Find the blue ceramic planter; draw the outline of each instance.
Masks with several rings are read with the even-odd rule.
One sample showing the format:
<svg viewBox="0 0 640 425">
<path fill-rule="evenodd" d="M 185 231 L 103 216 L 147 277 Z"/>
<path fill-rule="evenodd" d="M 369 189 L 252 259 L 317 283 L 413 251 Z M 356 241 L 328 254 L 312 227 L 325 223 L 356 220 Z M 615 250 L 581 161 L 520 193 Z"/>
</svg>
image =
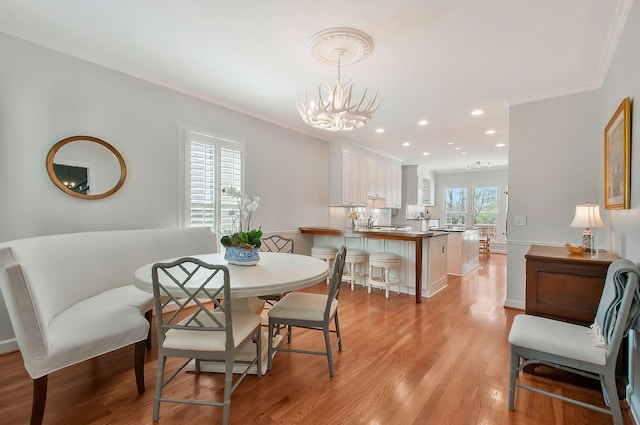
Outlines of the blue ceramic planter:
<svg viewBox="0 0 640 425">
<path fill-rule="evenodd" d="M 249 266 L 256 265 L 260 260 L 260 249 L 256 248 L 248 250 L 244 248 L 238 247 L 225 247 L 225 255 L 224 257 L 227 263 L 236 265 Z"/>
</svg>

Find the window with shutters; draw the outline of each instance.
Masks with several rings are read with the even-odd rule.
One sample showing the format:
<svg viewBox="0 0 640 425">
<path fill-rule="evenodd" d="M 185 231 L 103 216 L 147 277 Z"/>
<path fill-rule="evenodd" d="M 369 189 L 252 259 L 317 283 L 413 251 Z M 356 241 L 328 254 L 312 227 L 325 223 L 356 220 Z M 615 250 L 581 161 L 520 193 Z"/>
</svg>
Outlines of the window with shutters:
<svg viewBox="0 0 640 425">
<path fill-rule="evenodd" d="M 198 227 L 209 227 L 213 229 L 219 234 L 224 234 L 230 231 L 232 227 L 232 218 L 229 213 L 234 209 L 235 205 L 232 198 L 222 193 L 222 187 L 233 186 L 243 191 L 243 174 L 242 170 L 243 156 L 243 144 L 193 130 L 185 129 L 184 133 L 185 151 L 185 226 Z"/>
</svg>

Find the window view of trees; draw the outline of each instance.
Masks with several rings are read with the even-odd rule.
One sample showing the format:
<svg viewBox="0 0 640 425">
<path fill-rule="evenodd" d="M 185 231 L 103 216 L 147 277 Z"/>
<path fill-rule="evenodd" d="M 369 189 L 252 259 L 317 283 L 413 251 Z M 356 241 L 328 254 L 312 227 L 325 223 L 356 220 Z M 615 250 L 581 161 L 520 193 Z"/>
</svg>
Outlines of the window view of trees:
<svg viewBox="0 0 640 425">
<path fill-rule="evenodd" d="M 447 225 L 463 226 L 473 222 L 473 226 L 480 228 L 482 237 L 488 235 L 492 238 L 495 238 L 498 213 L 498 188 L 494 186 L 489 187 L 477 187 L 473 188 L 473 199 L 468 199 L 468 189 L 461 187 L 445 188 L 445 216 Z M 472 202 L 471 208 L 467 208 L 468 202 Z"/>
<path fill-rule="evenodd" d="M 447 188 L 445 191 L 445 207 L 446 225 L 463 225 L 466 223 L 467 203 L 467 188 Z"/>
<path fill-rule="evenodd" d="M 497 206 L 497 187 L 476 187 L 474 190 L 474 220 L 475 224 L 496 224 Z"/>
<path fill-rule="evenodd" d="M 474 224 L 481 229 L 481 235 L 486 236 L 487 235 L 495 239 L 496 227 L 498 211 L 498 187 L 476 187 L 474 190 Z"/>
</svg>

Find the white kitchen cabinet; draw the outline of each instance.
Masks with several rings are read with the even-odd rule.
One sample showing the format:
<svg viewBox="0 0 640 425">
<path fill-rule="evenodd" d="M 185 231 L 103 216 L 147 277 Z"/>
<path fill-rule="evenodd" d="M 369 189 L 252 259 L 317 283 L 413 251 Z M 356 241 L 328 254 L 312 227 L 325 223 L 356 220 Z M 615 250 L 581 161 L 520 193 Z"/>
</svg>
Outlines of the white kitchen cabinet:
<svg viewBox="0 0 640 425">
<path fill-rule="evenodd" d="M 401 208 L 402 200 L 402 169 L 400 165 L 392 165 L 387 167 L 387 189 L 386 187 L 385 205 L 390 208 Z"/>
<path fill-rule="evenodd" d="M 379 161 L 378 159 L 369 157 L 367 160 L 367 195 L 371 198 L 384 198 L 386 195 L 386 170 L 384 164 Z"/>
<path fill-rule="evenodd" d="M 363 157 L 358 157 L 358 181 L 356 185 L 356 200 L 359 205 L 367 205 L 368 196 L 367 191 L 367 159 Z"/>
<path fill-rule="evenodd" d="M 330 177 L 331 185 L 335 188 L 330 195 L 330 204 L 336 206 L 340 205 L 345 206 L 366 206 L 367 201 L 366 192 L 366 179 L 364 179 L 361 170 L 361 166 L 363 163 L 359 157 L 350 152 L 342 151 L 340 159 L 340 167 L 336 167 L 335 171 L 331 173 Z M 366 168 L 363 169 L 366 177 Z"/>
<path fill-rule="evenodd" d="M 449 247 L 449 252 L 447 260 L 447 273 L 461 276 L 472 270 L 479 265 L 479 229 L 471 229 L 462 231 L 451 231 L 448 239 Z"/>
<path fill-rule="evenodd" d="M 366 207 L 369 198 L 385 199 L 384 206 L 390 208 L 399 208 L 401 203 L 401 189 L 402 185 L 401 176 L 401 167 L 400 163 L 384 156 L 375 154 L 370 150 L 347 140 L 335 140 L 331 142 L 329 162 L 329 200 L 330 206 Z"/>
<path fill-rule="evenodd" d="M 429 239 L 429 261 L 428 265 L 429 269 L 428 290 L 428 295 L 429 297 L 443 289 L 447 286 L 447 242 L 448 238 L 445 236 L 435 236 Z"/>
<path fill-rule="evenodd" d="M 435 206 L 435 184 L 434 173 L 428 170 L 422 165 L 410 165 L 402 167 L 402 171 L 405 175 L 404 177 L 405 185 L 404 189 L 405 199 L 405 203 L 408 205 Z"/>
</svg>

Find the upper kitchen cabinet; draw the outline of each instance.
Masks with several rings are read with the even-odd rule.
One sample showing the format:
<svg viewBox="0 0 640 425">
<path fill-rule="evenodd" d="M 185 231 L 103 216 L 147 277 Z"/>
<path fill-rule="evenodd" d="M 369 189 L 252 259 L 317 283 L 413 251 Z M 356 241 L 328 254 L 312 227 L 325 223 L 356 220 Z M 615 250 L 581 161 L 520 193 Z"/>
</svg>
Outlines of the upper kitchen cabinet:
<svg viewBox="0 0 640 425">
<path fill-rule="evenodd" d="M 402 169 L 400 164 L 393 164 L 386 167 L 387 183 L 385 201 L 385 205 L 390 208 L 401 208 L 402 200 Z"/>
<path fill-rule="evenodd" d="M 381 198 L 385 198 L 386 194 L 386 170 L 383 164 L 375 158 L 367 158 L 367 196 L 374 199 Z"/>
<path fill-rule="evenodd" d="M 367 206 L 368 199 L 377 199 L 379 204 L 383 203 L 386 208 L 400 208 L 402 195 L 401 166 L 400 162 L 386 157 L 347 139 L 335 139 L 330 144 L 329 201 L 331 206 Z"/>
<path fill-rule="evenodd" d="M 330 193 L 330 206 L 366 206 L 367 202 L 367 185 L 366 187 L 367 173 L 366 160 L 349 150 L 345 150 L 338 153 L 334 158 L 333 154 L 330 161 L 329 187 Z"/>
<path fill-rule="evenodd" d="M 422 165 L 408 165 L 402 167 L 404 187 L 405 204 L 412 205 L 435 206 L 435 186 L 434 173 L 428 170 Z"/>
</svg>

